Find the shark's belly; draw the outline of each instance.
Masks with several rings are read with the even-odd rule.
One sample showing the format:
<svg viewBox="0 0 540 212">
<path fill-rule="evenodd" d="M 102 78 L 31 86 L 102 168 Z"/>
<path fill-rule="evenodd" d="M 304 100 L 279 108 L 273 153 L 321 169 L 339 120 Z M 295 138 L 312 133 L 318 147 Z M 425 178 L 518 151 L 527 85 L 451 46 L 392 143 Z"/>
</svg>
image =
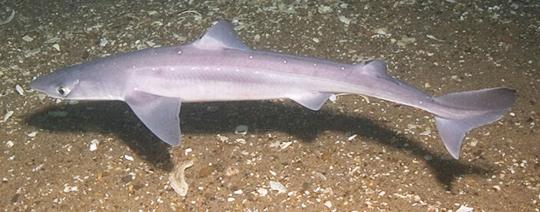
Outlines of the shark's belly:
<svg viewBox="0 0 540 212">
<path fill-rule="evenodd" d="M 213 83 L 212 82 L 202 85 L 193 85 L 191 86 L 170 94 L 178 97 L 185 102 L 197 102 L 220 101 L 234 101 L 257 100 L 285 98 L 294 93 L 301 92 L 298 88 L 284 86 L 253 84 L 238 83 L 218 82 Z"/>
</svg>

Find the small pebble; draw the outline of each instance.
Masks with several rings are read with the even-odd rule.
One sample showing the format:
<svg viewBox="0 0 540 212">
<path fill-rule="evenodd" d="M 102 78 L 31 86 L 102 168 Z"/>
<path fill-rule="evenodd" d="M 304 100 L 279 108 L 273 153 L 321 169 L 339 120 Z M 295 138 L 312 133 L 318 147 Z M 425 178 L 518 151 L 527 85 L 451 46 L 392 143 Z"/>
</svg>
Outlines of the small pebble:
<svg viewBox="0 0 540 212">
<path fill-rule="evenodd" d="M 431 130 L 429 129 L 426 130 L 420 133 L 420 135 L 425 136 L 430 135 L 431 134 Z"/>
<path fill-rule="evenodd" d="M 279 141 L 275 141 L 271 143 L 270 142 L 269 147 L 274 148 L 275 148 L 279 147 L 281 143 Z"/>
<path fill-rule="evenodd" d="M 58 37 L 54 36 L 56 37 L 52 37 L 44 42 L 47 44 L 49 44 L 61 42 L 59 41 L 61 40 L 60 37 Z"/>
<path fill-rule="evenodd" d="M 9 140 L 8 142 L 7 140 L 6 146 L 9 148 L 13 147 L 14 145 L 13 141 Z"/>
<path fill-rule="evenodd" d="M 225 174 L 227 176 L 233 176 L 239 173 L 240 171 L 240 170 L 234 167 L 228 167 L 227 169 L 226 167 Z"/>
<path fill-rule="evenodd" d="M 15 86 L 15 89 L 19 95 L 24 96 L 24 91 L 22 87 L 18 84 Z"/>
<path fill-rule="evenodd" d="M 99 45 L 101 47 L 105 47 L 109 42 L 107 38 L 106 37 L 102 37 L 100 40 Z"/>
<path fill-rule="evenodd" d="M 285 186 L 279 182 L 275 181 L 269 181 L 269 185 L 271 190 L 277 191 L 279 193 L 286 193 L 287 190 Z"/>
<path fill-rule="evenodd" d="M 89 149 L 90 151 L 94 151 L 97 150 L 97 145 L 95 143 L 91 143 L 93 144 L 90 144 Z"/>
<path fill-rule="evenodd" d="M 322 5 L 321 4 L 318 8 L 318 12 L 322 14 L 326 14 L 332 12 L 333 10 L 330 6 Z"/>
<path fill-rule="evenodd" d="M 351 21 L 350 19 L 344 16 L 339 16 L 338 19 L 343 23 L 346 25 L 349 25 Z"/>
<path fill-rule="evenodd" d="M 379 29 L 375 29 L 374 32 L 375 33 L 382 36 L 391 36 L 389 35 L 391 34 L 387 33 L 387 29 L 385 28 L 377 28 Z"/>
<path fill-rule="evenodd" d="M 217 136 L 217 137 L 219 141 L 224 142 L 226 142 L 230 139 L 228 137 L 220 135 L 219 133 Z"/>
<path fill-rule="evenodd" d="M 293 142 L 284 142 L 279 145 L 281 150 L 283 150 L 290 146 Z"/>
<path fill-rule="evenodd" d="M 413 37 L 403 36 L 398 42 L 397 40 L 397 45 L 403 48 L 410 44 L 412 44 L 417 40 Z"/>
<path fill-rule="evenodd" d="M 442 42 L 444 40 L 439 39 L 432 35 L 428 35 L 430 34 L 426 35 L 426 37 L 428 37 L 430 39 Z"/>
<path fill-rule="evenodd" d="M 460 207 L 455 211 L 458 212 L 473 212 L 474 210 L 474 208 L 468 207 L 464 205 L 460 205 Z"/>
<path fill-rule="evenodd" d="M 470 146 L 474 147 L 477 146 L 478 142 L 478 140 L 476 139 L 472 139 L 471 143 L 470 141 Z"/>
<path fill-rule="evenodd" d="M 76 186 L 70 186 L 66 185 L 63 190 L 65 193 L 70 192 L 74 192 L 78 191 L 78 187 Z"/>
<path fill-rule="evenodd" d="M 264 188 L 258 188 L 257 191 L 260 196 L 266 196 L 268 194 L 268 190 Z"/>
<path fill-rule="evenodd" d="M 40 164 L 38 165 L 32 169 L 32 172 L 36 172 L 40 170 L 41 170 L 41 169 L 44 165 L 45 164 Z"/>
<path fill-rule="evenodd" d="M 124 158 L 129 161 L 134 161 L 134 158 L 133 157 L 128 155 L 124 155 Z"/>
<path fill-rule="evenodd" d="M 193 150 L 190 148 L 188 148 L 184 150 L 184 154 L 186 155 L 190 154 Z"/>
<path fill-rule="evenodd" d="M 39 48 L 34 49 L 25 51 L 25 57 L 30 57 L 34 56 L 42 51 L 41 50 L 40 48 Z"/>
<path fill-rule="evenodd" d="M 51 46 L 56 50 L 59 51 L 61 50 L 59 44 L 56 43 Z"/>
<path fill-rule="evenodd" d="M 235 132 L 234 133 L 238 135 L 246 135 L 248 131 L 248 126 L 244 125 L 239 125 L 235 128 Z"/>
<path fill-rule="evenodd" d="M 94 151 L 97 150 L 97 146 L 99 143 L 100 142 L 96 139 L 93 139 L 90 143 L 89 149 L 90 151 Z"/>
<path fill-rule="evenodd" d="M 6 122 L 14 113 L 14 111 L 8 111 L 4 116 L 2 121 L 0 122 Z"/>
<path fill-rule="evenodd" d="M 246 140 L 241 138 L 237 138 L 239 139 L 235 139 L 235 142 L 241 144 L 246 144 Z"/>
<path fill-rule="evenodd" d="M 30 42 L 34 40 L 31 36 L 27 35 L 26 35 L 22 37 L 23 40 L 27 42 Z"/>
<path fill-rule="evenodd" d="M 153 47 L 156 45 L 153 41 L 147 41 L 145 42 L 148 46 Z"/>
<path fill-rule="evenodd" d="M 327 201 L 323 204 L 328 208 L 332 208 L 332 206 L 333 206 L 331 201 Z"/>
</svg>

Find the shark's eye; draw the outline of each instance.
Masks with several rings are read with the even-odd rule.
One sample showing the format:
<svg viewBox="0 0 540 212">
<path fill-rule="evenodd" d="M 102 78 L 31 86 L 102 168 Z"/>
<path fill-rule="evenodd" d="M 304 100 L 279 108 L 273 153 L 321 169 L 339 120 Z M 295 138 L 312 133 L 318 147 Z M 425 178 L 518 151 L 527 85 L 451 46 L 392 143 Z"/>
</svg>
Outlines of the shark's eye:
<svg viewBox="0 0 540 212">
<path fill-rule="evenodd" d="M 59 86 L 57 89 L 57 93 L 63 96 L 67 96 L 69 94 L 70 90 L 70 89 L 65 87 Z"/>
</svg>

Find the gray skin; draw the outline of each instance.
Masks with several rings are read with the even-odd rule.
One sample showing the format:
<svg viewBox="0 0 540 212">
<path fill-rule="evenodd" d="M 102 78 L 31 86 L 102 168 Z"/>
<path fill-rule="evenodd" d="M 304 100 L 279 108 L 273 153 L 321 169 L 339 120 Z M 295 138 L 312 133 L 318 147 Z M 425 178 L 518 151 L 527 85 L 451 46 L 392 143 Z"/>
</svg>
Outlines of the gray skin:
<svg viewBox="0 0 540 212">
<path fill-rule="evenodd" d="M 179 144 L 180 140 L 179 114 L 181 102 L 236 101 L 288 98 L 312 110 L 319 110 L 329 97 L 334 94 L 355 94 L 371 96 L 421 109 L 434 114 L 438 130 L 447 149 L 454 158 L 458 158 L 463 138 L 469 130 L 498 120 L 502 115 L 515 101 L 515 91 L 507 88 L 495 88 L 449 94 L 439 97 L 433 97 L 388 75 L 383 61 L 375 60 L 353 65 L 340 63 L 308 57 L 303 57 L 249 49 L 238 39 L 230 23 L 221 21 L 214 24 L 202 38 L 190 44 L 184 45 L 148 49 L 106 57 L 89 62 L 65 68 L 38 78 L 31 82 L 30 87 L 56 98 L 78 100 L 118 100 L 126 102 L 148 128 L 162 140 L 173 145 Z"/>
</svg>

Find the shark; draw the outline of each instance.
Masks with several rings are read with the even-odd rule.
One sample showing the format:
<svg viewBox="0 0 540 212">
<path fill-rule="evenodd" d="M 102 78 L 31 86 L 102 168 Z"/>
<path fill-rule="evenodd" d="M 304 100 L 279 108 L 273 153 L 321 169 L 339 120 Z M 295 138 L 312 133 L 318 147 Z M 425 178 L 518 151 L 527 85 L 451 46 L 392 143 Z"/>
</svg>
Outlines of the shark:
<svg viewBox="0 0 540 212">
<path fill-rule="evenodd" d="M 444 145 L 453 158 L 458 160 L 465 135 L 472 129 L 497 121 L 510 109 L 516 98 L 515 90 L 504 87 L 499 87 L 451 93 L 435 97 L 389 75 L 386 63 L 379 59 L 370 60 L 355 64 L 346 64 L 318 58 L 251 49 L 240 40 L 234 29 L 234 25 L 227 21 L 216 21 L 199 39 L 187 44 L 146 49 L 109 56 L 70 66 L 36 78 L 30 82 L 30 88 L 54 98 L 73 100 L 113 100 L 126 102 L 136 115 L 150 131 L 163 141 L 171 145 L 180 145 L 181 133 L 179 120 L 181 104 L 188 102 L 239 101 L 278 99 L 289 99 L 311 110 L 320 110 L 327 100 L 337 94 L 354 94 L 373 97 L 420 109 L 433 114 L 436 127 Z"/>
</svg>

